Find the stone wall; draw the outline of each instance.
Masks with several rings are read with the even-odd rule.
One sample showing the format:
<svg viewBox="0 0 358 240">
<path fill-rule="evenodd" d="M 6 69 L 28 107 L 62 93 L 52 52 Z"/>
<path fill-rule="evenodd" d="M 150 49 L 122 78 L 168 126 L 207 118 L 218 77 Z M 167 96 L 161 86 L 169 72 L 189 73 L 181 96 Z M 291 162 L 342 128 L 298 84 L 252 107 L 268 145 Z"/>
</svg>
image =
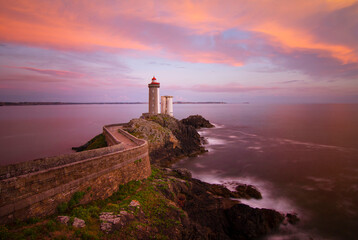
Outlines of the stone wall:
<svg viewBox="0 0 358 240">
<path fill-rule="evenodd" d="M 118 185 L 126 183 L 132 180 L 140 180 L 148 177 L 151 173 L 148 151 L 148 145 L 146 141 L 138 139 L 131 135 L 126 133 L 138 146 L 128 149 L 123 149 L 120 144 L 100 149 L 98 149 L 51 158 L 40 159 L 24 163 L 1 167 L 1 173 L 6 172 L 3 168 L 12 169 L 15 174 L 5 175 L 0 182 L 0 223 L 5 223 L 10 222 L 16 219 L 23 219 L 35 216 L 43 216 L 55 213 L 57 206 L 62 202 L 69 201 L 73 194 L 78 191 L 82 191 L 87 192 L 81 202 L 84 203 L 98 199 L 103 199 L 108 197 L 117 190 Z M 33 163 L 34 168 L 39 168 L 42 162 L 48 167 L 43 167 L 38 170 L 31 171 Z M 71 159 L 75 159 L 75 161 L 66 160 L 67 158 Z M 58 164 L 64 160 L 64 164 Z"/>
<path fill-rule="evenodd" d="M 120 140 L 119 142 L 115 137 L 108 129 L 108 127 L 113 126 L 118 126 L 115 124 L 111 125 L 108 125 L 103 127 L 103 134 L 105 137 L 106 143 L 107 141 L 108 146 L 112 146 L 115 145 L 120 144 Z M 119 123 L 118 125 L 120 125 Z"/>
<path fill-rule="evenodd" d="M 66 164 L 75 162 L 94 157 L 101 156 L 111 153 L 117 152 L 125 148 L 119 143 L 119 144 L 108 147 L 97 149 L 80 152 L 75 153 L 43 158 L 33 160 L 20 163 L 7 165 L 5 166 L 0 166 L 0 180 L 6 179 L 26 174 L 28 173 L 40 171 L 59 166 L 62 166 Z"/>
</svg>

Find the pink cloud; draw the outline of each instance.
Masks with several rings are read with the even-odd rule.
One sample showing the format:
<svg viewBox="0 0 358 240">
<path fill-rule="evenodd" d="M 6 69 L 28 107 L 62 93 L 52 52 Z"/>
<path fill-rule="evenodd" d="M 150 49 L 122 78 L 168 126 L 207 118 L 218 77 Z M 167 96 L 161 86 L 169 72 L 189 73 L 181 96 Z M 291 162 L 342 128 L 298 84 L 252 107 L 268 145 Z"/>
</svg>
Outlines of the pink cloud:
<svg viewBox="0 0 358 240">
<path fill-rule="evenodd" d="M 190 86 L 188 87 L 177 86 L 171 85 L 173 86 L 168 86 L 168 89 L 177 90 L 186 90 L 198 92 L 204 92 L 223 93 L 238 93 L 243 92 L 262 91 L 266 91 L 277 90 L 281 88 L 275 87 L 270 87 L 250 86 L 243 86 L 239 84 L 235 83 L 227 83 L 229 84 L 219 85 L 209 85 L 203 84 Z"/>
<path fill-rule="evenodd" d="M 9 82 L 16 83 L 14 82 L 40 83 L 52 83 L 64 82 L 68 81 L 64 79 L 50 77 L 46 76 L 37 76 L 26 74 L 18 74 L 12 75 L 8 74 L 10 75 L 1 75 L 0 78 L 0 82 Z"/>
<path fill-rule="evenodd" d="M 60 70 L 42 69 L 35 68 L 29 67 L 25 67 L 7 66 L 3 66 L 3 67 L 19 69 L 22 69 L 34 72 L 43 74 L 57 77 L 74 78 L 80 78 L 85 76 L 85 74 L 75 72 Z"/>
<path fill-rule="evenodd" d="M 224 4 L 220 1 L 166 1 L 159 4 L 151 1 L 101 1 L 101 3 L 88 1 L 63 2 L 59 1 L 25 1 L 16 0 L 12 1 L 1 1 L 0 18 L 0 41 L 61 50 L 90 52 L 103 51 L 140 56 L 155 56 L 191 62 L 227 64 L 233 66 L 241 66 L 253 61 L 258 61 L 263 58 L 268 60 L 289 70 L 294 69 L 310 75 L 317 75 L 347 78 L 358 75 L 358 44 L 357 40 L 358 24 L 358 4 L 354 1 L 335 1 L 313 0 L 308 3 L 300 0 L 284 1 L 271 0 L 258 2 L 254 1 L 230 0 Z M 44 68 L 42 73 L 57 76 L 70 73 L 53 72 Z M 26 69 L 30 71 L 36 71 L 36 69 Z"/>
</svg>

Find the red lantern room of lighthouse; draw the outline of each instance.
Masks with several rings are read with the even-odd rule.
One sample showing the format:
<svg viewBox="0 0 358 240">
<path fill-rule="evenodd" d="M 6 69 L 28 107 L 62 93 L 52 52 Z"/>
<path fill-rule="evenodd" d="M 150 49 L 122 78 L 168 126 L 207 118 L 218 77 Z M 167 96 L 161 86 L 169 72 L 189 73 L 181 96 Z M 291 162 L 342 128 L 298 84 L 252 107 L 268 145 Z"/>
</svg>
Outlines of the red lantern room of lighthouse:
<svg viewBox="0 0 358 240">
<path fill-rule="evenodd" d="M 152 81 L 149 85 L 148 83 L 149 93 L 149 113 L 152 114 L 156 114 L 160 113 L 160 99 L 159 92 L 160 84 L 154 76 L 153 75 Z"/>
<path fill-rule="evenodd" d="M 160 83 L 156 81 L 158 80 L 153 76 L 151 84 L 158 84 Z"/>
</svg>

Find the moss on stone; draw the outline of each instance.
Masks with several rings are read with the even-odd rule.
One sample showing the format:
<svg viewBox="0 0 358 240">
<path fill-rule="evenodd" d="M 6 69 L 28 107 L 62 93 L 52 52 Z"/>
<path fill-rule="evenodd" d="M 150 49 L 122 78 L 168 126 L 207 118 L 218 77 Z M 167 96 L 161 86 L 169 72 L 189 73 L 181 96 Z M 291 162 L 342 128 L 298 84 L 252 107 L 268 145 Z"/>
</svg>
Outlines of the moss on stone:
<svg viewBox="0 0 358 240">
<path fill-rule="evenodd" d="M 107 141 L 106 143 L 105 137 L 103 134 L 99 134 L 93 138 L 85 144 L 81 146 L 77 147 L 75 147 L 71 148 L 77 152 L 78 152 L 95 149 L 106 147 L 108 146 Z"/>
<path fill-rule="evenodd" d="M 117 191 L 109 198 L 92 202 L 84 205 L 75 205 L 72 209 L 68 207 L 69 203 L 66 203 L 66 207 L 62 212 L 46 218 L 39 218 L 34 222 L 21 222 L 21 226 L 12 224 L 4 225 L 0 225 L 0 239 L 103 239 L 103 237 L 111 239 L 136 239 L 138 229 L 157 229 L 146 234 L 154 239 L 166 239 L 167 233 L 172 231 L 176 226 L 180 225 L 180 221 L 175 217 L 173 218 L 172 211 L 177 212 L 178 210 L 168 203 L 169 200 L 158 191 L 158 188 L 163 189 L 168 189 L 167 182 L 161 178 L 163 174 L 158 168 L 153 168 L 152 174 L 148 179 L 141 181 L 130 181 L 129 183 L 119 186 Z M 115 231 L 105 235 L 100 230 L 100 223 L 99 216 L 101 212 L 113 212 L 117 214 L 124 210 L 129 211 L 137 217 L 140 216 L 138 221 L 138 219 L 125 226 L 119 231 Z M 69 216 L 72 221 L 76 217 L 85 220 L 86 226 L 81 229 L 76 229 L 69 225 L 60 224 L 56 219 L 58 215 L 65 214 Z M 72 197 L 70 201 L 78 203 L 83 196 L 84 192 L 76 192 Z M 137 200 L 140 204 L 140 209 L 130 210 L 128 206 L 132 200 Z"/>
</svg>

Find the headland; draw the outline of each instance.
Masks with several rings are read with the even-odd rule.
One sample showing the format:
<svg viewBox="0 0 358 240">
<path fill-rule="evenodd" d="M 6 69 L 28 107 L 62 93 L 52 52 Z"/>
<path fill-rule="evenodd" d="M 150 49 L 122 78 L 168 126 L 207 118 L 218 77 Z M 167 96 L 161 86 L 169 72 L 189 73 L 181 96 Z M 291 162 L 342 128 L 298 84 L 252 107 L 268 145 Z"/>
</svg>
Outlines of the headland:
<svg viewBox="0 0 358 240">
<path fill-rule="evenodd" d="M 273 210 L 252 208 L 239 202 L 239 198 L 261 198 L 261 194 L 252 186 L 238 185 L 235 191 L 231 191 L 221 185 L 209 184 L 193 178 L 188 170 L 171 168 L 172 164 L 181 158 L 196 155 L 205 152 L 202 139 L 195 128 L 212 127 L 211 123 L 200 116 L 191 116 L 180 121 L 168 115 L 158 114 L 143 116 L 124 124 L 116 124 L 104 126 L 102 136 L 108 146 L 101 148 L 82 151 L 74 154 L 36 160 L 25 163 L 6 166 L 1 168 L 1 222 L 10 224 L 1 226 L 1 234 L 9 236 L 42 237 L 66 236 L 71 238 L 104 239 L 110 238 L 135 239 L 254 239 L 276 231 L 283 222 L 293 223 L 298 220 L 294 216 L 282 214 Z"/>
</svg>

